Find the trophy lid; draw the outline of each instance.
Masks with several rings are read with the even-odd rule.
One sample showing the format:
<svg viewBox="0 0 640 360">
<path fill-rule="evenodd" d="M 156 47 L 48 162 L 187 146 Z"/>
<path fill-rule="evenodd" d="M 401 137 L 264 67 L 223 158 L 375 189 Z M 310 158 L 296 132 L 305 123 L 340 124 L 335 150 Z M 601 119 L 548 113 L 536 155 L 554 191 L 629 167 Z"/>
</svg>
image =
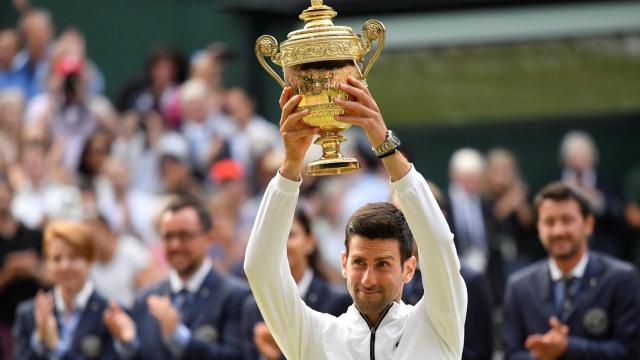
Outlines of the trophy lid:
<svg viewBox="0 0 640 360">
<path fill-rule="evenodd" d="M 335 26 L 331 20 L 338 14 L 331 7 L 324 5 L 322 0 L 311 0 L 311 6 L 303 11 L 298 17 L 305 22 L 304 28 L 289 33 L 286 40 L 282 42 L 280 48 L 281 52 L 280 65 L 284 67 L 287 66 L 320 61 L 343 60 L 352 60 L 362 62 L 365 54 L 369 49 L 364 47 L 359 34 L 354 33 L 349 26 Z"/>
</svg>

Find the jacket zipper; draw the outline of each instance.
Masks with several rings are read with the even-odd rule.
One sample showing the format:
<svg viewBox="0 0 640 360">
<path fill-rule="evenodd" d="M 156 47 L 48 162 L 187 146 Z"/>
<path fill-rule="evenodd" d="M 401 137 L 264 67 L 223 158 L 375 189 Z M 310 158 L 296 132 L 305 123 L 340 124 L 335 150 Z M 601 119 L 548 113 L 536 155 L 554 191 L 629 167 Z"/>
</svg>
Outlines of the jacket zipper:
<svg viewBox="0 0 640 360">
<path fill-rule="evenodd" d="M 368 320 L 364 314 L 360 313 L 363 318 L 368 326 L 369 326 L 371 334 L 370 339 L 370 360 L 375 360 L 375 345 L 376 333 L 377 329 L 388 312 L 393 304 L 394 303 L 390 303 L 387 307 L 382 314 L 379 319 L 375 326 L 371 326 L 371 325 Z"/>
</svg>

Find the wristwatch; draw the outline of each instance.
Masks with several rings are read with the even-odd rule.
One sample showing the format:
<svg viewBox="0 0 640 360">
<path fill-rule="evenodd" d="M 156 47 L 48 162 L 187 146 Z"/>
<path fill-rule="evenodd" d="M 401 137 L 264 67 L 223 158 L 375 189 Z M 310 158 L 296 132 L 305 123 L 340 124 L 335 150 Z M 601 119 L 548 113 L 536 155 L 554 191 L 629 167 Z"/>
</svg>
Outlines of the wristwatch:
<svg viewBox="0 0 640 360">
<path fill-rule="evenodd" d="M 381 159 L 390 155 L 396 152 L 398 147 L 402 144 L 398 136 L 392 130 L 388 130 L 385 141 L 381 145 L 376 148 L 371 147 L 373 151 L 378 158 Z"/>
</svg>

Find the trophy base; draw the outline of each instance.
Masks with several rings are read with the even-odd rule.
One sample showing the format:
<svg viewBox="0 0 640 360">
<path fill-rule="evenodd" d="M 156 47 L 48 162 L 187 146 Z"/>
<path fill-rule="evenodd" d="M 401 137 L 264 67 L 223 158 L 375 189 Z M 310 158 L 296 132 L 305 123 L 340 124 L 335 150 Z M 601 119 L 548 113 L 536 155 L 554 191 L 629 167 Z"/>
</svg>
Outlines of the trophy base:
<svg viewBox="0 0 640 360">
<path fill-rule="evenodd" d="M 349 173 L 360 169 L 360 165 L 356 159 L 343 157 L 339 157 L 337 158 L 316 160 L 308 164 L 305 170 L 305 174 L 312 176 L 323 176 Z"/>
</svg>

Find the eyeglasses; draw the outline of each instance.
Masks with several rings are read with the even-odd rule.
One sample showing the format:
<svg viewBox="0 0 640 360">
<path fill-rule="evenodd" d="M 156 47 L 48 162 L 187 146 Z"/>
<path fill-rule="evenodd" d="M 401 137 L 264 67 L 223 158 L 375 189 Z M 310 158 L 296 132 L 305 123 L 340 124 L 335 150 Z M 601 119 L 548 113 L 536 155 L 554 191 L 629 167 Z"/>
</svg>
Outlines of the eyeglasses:
<svg viewBox="0 0 640 360">
<path fill-rule="evenodd" d="M 177 239 L 180 242 L 186 242 L 191 240 L 203 234 L 203 232 L 202 231 L 194 232 L 180 231 L 182 232 L 168 233 L 161 234 L 161 239 L 165 242 L 169 242 L 173 239 Z"/>
</svg>

